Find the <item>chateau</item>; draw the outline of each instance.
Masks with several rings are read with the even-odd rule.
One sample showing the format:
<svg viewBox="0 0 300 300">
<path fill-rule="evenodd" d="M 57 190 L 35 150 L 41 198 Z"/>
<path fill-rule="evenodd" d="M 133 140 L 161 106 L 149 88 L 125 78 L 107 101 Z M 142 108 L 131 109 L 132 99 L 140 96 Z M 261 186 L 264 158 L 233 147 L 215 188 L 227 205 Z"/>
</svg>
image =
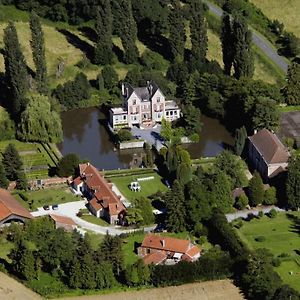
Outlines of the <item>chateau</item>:
<svg viewBox="0 0 300 300">
<path fill-rule="evenodd" d="M 110 111 L 110 126 L 114 129 L 125 127 L 131 127 L 135 125 L 143 127 L 152 126 L 160 122 L 164 118 L 168 121 L 173 121 L 180 118 L 180 109 L 174 101 L 167 101 L 164 95 L 156 83 L 152 81 L 148 81 L 146 87 L 140 87 L 134 88 L 128 83 L 122 83 L 122 89 L 123 107 L 111 108 Z"/>
</svg>

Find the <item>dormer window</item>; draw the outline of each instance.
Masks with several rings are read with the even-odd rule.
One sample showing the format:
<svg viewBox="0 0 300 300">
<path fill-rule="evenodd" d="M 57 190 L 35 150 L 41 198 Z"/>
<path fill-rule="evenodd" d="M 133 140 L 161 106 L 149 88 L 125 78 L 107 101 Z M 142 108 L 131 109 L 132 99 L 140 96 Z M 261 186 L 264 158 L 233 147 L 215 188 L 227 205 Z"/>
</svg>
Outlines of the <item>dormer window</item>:
<svg viewBox="0 0 300 300">
<path fill-rule="evenodd" d="M 133 105 L 136 105 L 136 99 L 133 100 Z"/>
<path fill-rule="evenodd" d="M 161 102 L 160 101 L 160 97 L 157 97 L 157 103 Z"/>
</svg>

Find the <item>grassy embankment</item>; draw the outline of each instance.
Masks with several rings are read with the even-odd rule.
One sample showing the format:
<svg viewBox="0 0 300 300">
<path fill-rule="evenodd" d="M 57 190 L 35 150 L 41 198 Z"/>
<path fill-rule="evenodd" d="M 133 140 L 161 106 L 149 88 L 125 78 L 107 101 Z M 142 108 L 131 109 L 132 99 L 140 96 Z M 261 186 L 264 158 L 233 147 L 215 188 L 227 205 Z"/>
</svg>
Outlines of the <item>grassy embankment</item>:
<svg viewBox="0 0 300 300">
<path fill-rule="evenodd" d="M 254 219 L 247 222 L 243 220 L 243 225 L 238 231 L 241 238 L 251 249 L 265 248 L 270 250 L 273 255 L 281 260 L 281 265 L 275 268 L 285 283 L 300 291 L 300 284 L 299 286 L 300 278 L 300 237 L 299 239 L 300 212 L 296 212 L 292 213 L 279 213 L 276 218 L 270 219 L 269 217 L 265 216 L 260 219 Z M 266 239 L 260 243 L 255 239 L 260 236 L 262 236 Z"/>
</svg>

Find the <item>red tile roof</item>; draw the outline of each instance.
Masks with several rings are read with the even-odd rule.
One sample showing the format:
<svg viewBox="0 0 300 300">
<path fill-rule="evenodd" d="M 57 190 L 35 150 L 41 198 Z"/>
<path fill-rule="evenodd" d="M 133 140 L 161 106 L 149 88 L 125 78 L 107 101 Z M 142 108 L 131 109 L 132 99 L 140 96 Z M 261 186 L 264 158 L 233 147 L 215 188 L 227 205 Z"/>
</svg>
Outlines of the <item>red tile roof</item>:
<svg viewBox="0 0 300 300">
<path fill-rule="evenodd" d="M 28 210 L 23 207 L 8 191 L 4 189 L 0 189 L 0 221 L 4 220 L 5 219 L 11 215 L 16 215 L 25 218 L 29 219 L 32 218 L 32 217 Z"/>
<path fill-rule="evenodd" d="M 71 218 L 63 216 L 53 214 L 49 214 L 50 217 L 56 222 L 61 223 L 66 225 L 75 226 L 76 226 L 76 223 Z"/>
<path fill-rule="evenodd" d="M 272 133 L 268 130 L 266 129 L 262 129 L 255 134 L 249 137 L 249 139 L 262 156 L 264 159 L 268 164 L 285 163 L 287 162 L 289 157 L 289 153 L 276 135 L 276 134 Z"/>
<path fill-rule="evenodd" d="M 80 178 L 84 181 L 90 190 L 93 190 L 94 198 L 89 202 L 92 207 L 97 211 L 103 208 L 108 210 L 110 215 L 117 215 L 123 211 L 125 211 L 125 207 L 116 194 L 112 190 L 112 184 L 108 183 L 101 174 L 95 167 L 88 163 L 84 164 L 80 164 L 79 168 L 81 176 Z"/>
<path fill-rule="evenodd" d="M 156 265 L 162 263 L 167 257 L 167 255 L 162 251 L 158 251 L 147 255 L 143 257 L 143 260 L 145 264 L 152 264 Z"/>
<path fill-rule="evenodd" d="M 196 246 L 192 246 L 185 254 L 192 258 L 194 257 L 200 253 L 200 249 Z"/>
</svg>

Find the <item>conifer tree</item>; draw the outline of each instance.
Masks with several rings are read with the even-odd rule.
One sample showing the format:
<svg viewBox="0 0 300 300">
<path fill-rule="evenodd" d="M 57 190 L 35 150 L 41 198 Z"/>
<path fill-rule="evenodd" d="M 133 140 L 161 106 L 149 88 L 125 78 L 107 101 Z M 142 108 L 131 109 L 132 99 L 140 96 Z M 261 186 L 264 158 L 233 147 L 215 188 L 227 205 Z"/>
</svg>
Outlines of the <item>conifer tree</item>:
<svg viewBox="0 0 300 300">
<path fill-rule="evenodd" d="M 233 23 L 234 54 L 234 61 L 233 63 L 235 72 L 234 76 L 238 79 L 242 77 L 247 77 L 251 78 L 254 73 L 254 58 L 251 46 L 252 40 L 252 36 L 251 32 L 248 28 L 248 26 L 245 18 L 240 16 L 235 16 Z"/>
<path fill-rule="evenodd" d="M 236 155 L 240 156 L 242 154 L 245 144 L 247 136 L 247 131 L 244 125 L 242 128 L 236 129 L 235 136 L 235 141 L 234 148 Z"/>
<path fill-rule="evenodd" d="M 6 178 L 6 174 L 5 170 L 1 161 L 0 162 L 0 188 L 2 188 L 6 189 L 8 187 L 9 183 L 8 179 Z"/>
<path fill-rule="evenodd" d="M 295 61 L 289 66 L 287 74 L 287 84 L 284 90 L 285 102 L 289 105 L 299 105 L 300 101 L 300 63 L 296 61 Z"/>
<path fill-rule="evenodd" d="M 208 45 L 207 29 L 204 16 L 204 7 L 202 1 L 198 0 L 192 0 L 190 4 L 190 20 L 191 42 L 192 46 L 191 50 L 192 58 L 192 62 L 194 66 L 199 66 L 199 64 L 204 63 L 206 58 L 206 54 Z"/>
<path fill-rule="evenodd" d="M 48 93 L 47 74 L 47 70 L 45 52 L 45 46 L 44 35 L 41 24 L 40 20 L 36 13 L 32 12 L 30 16 L 30 23 L 31 35 L 32 39 L 30 43 L 31 44 L 33 59 L 36 69 L 36 77 L 35 77 L 37 85 L 37 89 L 39 93 L 46 94 Z"/>
<path fill-rule="evenodd" d="M 19 43 L 16 29 L 13 23 L 9 22 L 8 26 L 4 30 L 4 52 L 5 74 L 8 85 L 12 95 L 12 101 L 10 104 L 10 108 L 13 114 L 15 114 L 15 119 L 18 119 L 20 112 L 24 109 L 25 105 L 25 98 L 28 87 L 27 72 L 25 59 L 23 54 Z"/>
<path fill-rule="evenodd" d="M 300 156 L 296 155 L 295 155 L 290 158 L 289 162 L 288 171 L 288 176 L 286 184 L 287 195 L 288 205 L 291 209 L 296 210 L 298 210 L 300 206 L 300 188 L 299 190 L 300 182 Z"/>
<path fill-rule="evenodd" d="M 234 56 L 233 34 L 232 30 L 232 26 L 231 22 L 230 17 L 228 14 L 224 14 L 222 18 L 222 29 L 221 33 L 222 51 L 223 55 L 224 71 L 225 74 L 230 75 L 231 73 L 231 69 L 233 64 Z"/>
<path fill-rule="evenodd" d="M 22 170 L 23 163 L 22 162 L 20 156 L 18 152 L 13 144 L 9 144 L 6 148 L 3 154 L 3 158 L 2 162 L 8 179 L 11 180 L 16 180 L 18 179 L 18 175 Z"/>
<path fill-rule="evenodd" d="M 112 47 L 112 16 L 110 0 L 101 0 L 99 4 L 100 4 L 96 14 L 95 29 L 97 36 L 97 41 L 95 47 L 94 60 L 96 64 L 103 64 L 101 65 L 111 64 L 113 56 Z"/>
<path fill-rule="evenodd" d="M 249 190 L 249 202 L 250 206 L 256 206 L 260 204 L 262 204 L 264 195 L 264 187 L 262 179 L 260 175 L 257 171 L 255 171 L 252 178 L 250 179 L 248 188 Z"/>
<path fill-rule="evenodd" d="M 174 3 L 174 7 L 169 16 L 169 39 L 170 49 L 172 56 L 172 60 L 182 61 L 184 53 L 186 37 L 184 20 L 182 11 L 179 3 Z"/>
</svg>

